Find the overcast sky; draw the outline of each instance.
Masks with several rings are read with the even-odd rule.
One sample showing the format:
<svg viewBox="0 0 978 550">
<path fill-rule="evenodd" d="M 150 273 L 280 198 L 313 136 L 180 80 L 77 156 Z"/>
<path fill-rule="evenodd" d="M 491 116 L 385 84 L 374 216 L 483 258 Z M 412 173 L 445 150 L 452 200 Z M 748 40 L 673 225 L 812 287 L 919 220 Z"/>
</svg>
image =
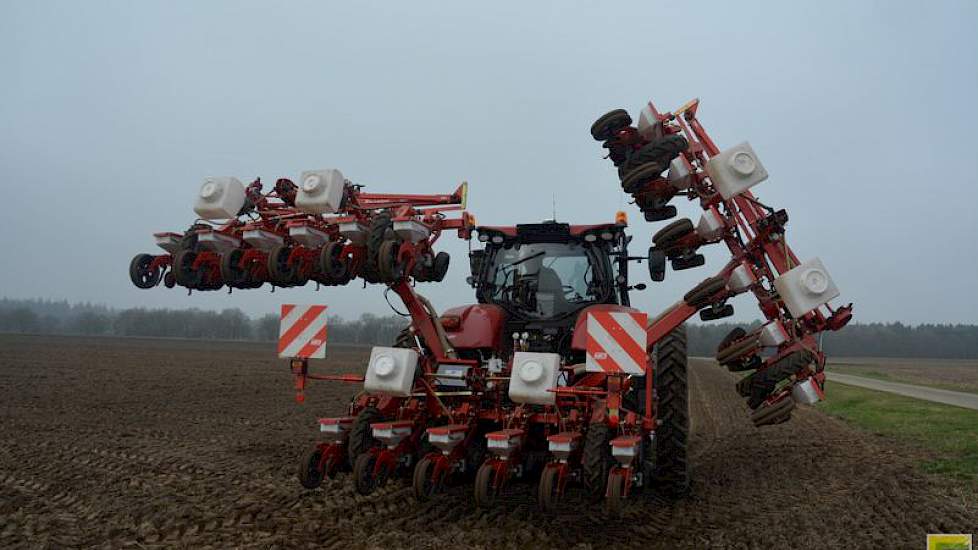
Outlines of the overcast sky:
<svg viewBox="0 0 978 550">
<path fill-rule="evenodd" d="M 788 241 L 802 258 L 821 256 L 859 321 L 978 322 L 978 3 L 973 1 L 905 2 L 497 2 L 480 4 L 399 2 L 17 2 L 0 0 L 0 177 L 4 202 L 0 249 L 0 295 L 91 301 L 117 306 L 241 308 L 251 314 L 275 312 L 281 302 L 322 302 L 343 317 L 389 312 L 380 287 L 236 291 L 200 293 L 162 288 L 140 291 L 129 283 L 127 265 L 136 252 L 154 252 L 152 232 L 184 229 L 194 218 L 192 202 L 202 179 L 209 175 L 297 179 L 301 170 L 334 167 L 372 191 L 450 193 L 463 179 L 471 182 L 470 209 L 483 224 L 510 224 L 548 219 L 554 195 L 558 219 L 578 223 L 609 222 L 623 203 L 613 167 L 587 132 L 593 119 L 611 108 L 624 107 L 635 115 L 649 98 L 668 111 L 695 97 L 701 98 L 700 118 L 722 148 L 749 139 L 772 177 L 755 190 L 762 201 L 789 211 Z M 705 268 L 669 274 L 634 300 L 655 315 L 721 266 L 727 253 L 714 246 Z M 446 283 L 418 285 L 441 308 L 472 301 L 467 276 L 466 244 L 452 237 L 441 241 L 454 258 Z M 655 228 L 628 205 L 637 252 L 644 251 Z M 739 320 L 759 316 L 751 297 L 736 299 Z M 699 207 L 683 201 L 679 212 L 697 219 Z"/>
</svg>

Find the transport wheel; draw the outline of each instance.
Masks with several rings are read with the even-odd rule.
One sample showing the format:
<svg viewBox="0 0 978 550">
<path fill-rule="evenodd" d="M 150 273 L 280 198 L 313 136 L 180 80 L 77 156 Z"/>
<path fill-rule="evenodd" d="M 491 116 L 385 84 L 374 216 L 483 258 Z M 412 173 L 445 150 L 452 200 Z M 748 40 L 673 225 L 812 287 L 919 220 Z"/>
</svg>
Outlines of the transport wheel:
<svg viewBox="0 0 978 550">
<path fill-rule="evenodd" d="M 499 493 L 498 489 L 492 487 L 495 470 L 491 464 L 483 464 L 479 469 L 475 478 L 474 491 L 475 501 L 477 506 L 483 508 L 488 508 L 494 503 Z"/>
<path fill-rule="evenodd" d="M 692 307 L 701 308 L 709 304 L 712 297 L 725 288 L 726 282 L 722 276 L 717 276 L 706 279 L 684 295 L 684 302 Z"/>
<path fill-rule="evenodd" d="M 224 283 L 231 287 L 239 288 L 247 286 L 247 272 L 240 267 L 240 263 L 244 252 L 240 249 L 233 249 L 221 257 L 220 270 L 221 276 Z"/>
<path fill-rule="evenodd" d="M 430 459 L 426 457 L 421 459 L 417 464 L 414 470 L 412 488 L 417 501 L 424 502 L 431 499 L 436 493 L 440 492 L 441 487 L 441 483 L 434 483 L 432 479 L 434 471 L 435 463 Z"/>
<path fill-rule="evenodd" d="M 672 222 L 655 233 L 651 239 L 656 248 L 668 248 L 673 242 L 694 231 L 693 222 L 688 218 L 683 218 Z"/>
<path fill-rule="evenodd" d="M 450 260 L 450 256 L 447 252 L 441 251 L 434 257 L 432 266 L 430 280 L 436 282 L 441 282 L 445 277 L 449 268 Z"/>
<path fill-rule="evenodd" d="M 288 260 L 291 253 L 291 248 L 284 246 L 276 246 L 269 251 L 267 262 L 267 269 L 271 282 L 279 286 L 293 286 L 296 271 L 295 267 L 288 264 Z"/>
<path fill-rule="evenodd" d="M 603 422 L 596 422 L 589 425 L 586 433 L 582 457 L 582 476 L 585 489 L 589 497 L 595 502 L 599 501 L 605 494 L 605 488 L 611 466 L 615 463 L 611 452 L 610 443 L 611 435 L 609 427 Z"/>
<path fill-rule="evenodd" d="M 625 494 L 625 476 L 620 472 L 614 472 L 609 475 L 606 502 L 607 512 L 613 516 L 620 516 L 624 508 Z"/>
<path fill-rule="evenodd" d="M 153 255 L 145 254 L 138 254 L 132 260 L 130 264 L 129 272 L 131 280 L 135 286 L 141 289 L 146 289 L 154 287 L 159 283 L 161 276 L 161 272 L 160 268 L 152 269 L 150 267 L 154 259 Z"/>
<path fill-rule="evenodd" d="M 562 495 L 559 494 L 559 468 L 544 468 L 540 480 L 538 490 L 538 501 L 541 508 L 547 512 L 554 512 L 559 506 Z"/>
<path fill-rule="evenodd" d="M 613 137 L 622 129 L 628 126 L 632 123 L 632 119 L 626 110 L 622 109 L 615 109 L 603 115 L 594 122 L 591 127 L 590 132 L 593 138 L 598 141 L 605 141 Z"/>
<path fill-rule="evenodd" d="M 319 263 L 320 272 L 332 283 L 337 284 L 343 284 L 349 280 L 349 268 L 348 264 L 342 256 L 343 244 L 336 242 L 330 242 L 323 246 L 320 252 Z"/>
<path fill-rule="evenodd" d="M 176 279 L 174 274 L 171 269 L 171 271 L 166 273 L 163 277 L 163 283 L 166 288 L 174 288 L 176 285 Z"/>
<path fill-rule="evenodd" d="M 656 480 L 666 496 L 681 496 L 687 492 L 689 484 L 687 449 L 689 426 L 689 418 L 687 372 L 687 338 L 685 326 L 681 325 L 668 334 L 656 344 L 654 351 L 655 355 L 654 385 L 657 394 L 656 411 L 657 423 L 655 449 L 655 462 Z"/>
<path fill-rule="evenodd" d="M 189 288 L 197 288 L 199 284 L 199 274 L 192 267 L 197 255 L 193 250 L 179 250 L 173 257 L 172 271 L 175 277 L 176 284 Z"/>
<path fill-rule="evenodd" d="M 363 453 L 354 461 L 353 473 L 356 491 L 362 495 L 369 495 L 378 487 L 378 479 L 374 477 L 373 470 L 376 463 L 376 456 L 371 453 Z"/>
<path fill-rule="evenodd" d="M 807 366 L 814 360 L 814 356 L 808 351 L 796 351 L 783 358 L 765 369 L 757 371 L 752 377 L 748 406 L 752 409 L 757 409 L 774 390 L 778 383 L 790 377 Z"/>
<path fill-rule="evenodd" d="M 370 448 L 376 445 L 377 441 L 373 438 L 370 424 L 383 420 L 381 413 L 375 407 L 365 407 L 357 416 L 351 428 L 348 438 L 348 459 L 350 464 L 354 465 L 360 456 L 367 452 Z"/>
<path fill-rule="evenodd" d="M 325 476 L 328 465 L 324 465 L 324 468 L 320 471 L 319 466 L 322 455 L 321 449 L 317 447 L 306 453 L 302 458 L 299 464 L 298 472 L 298 478 L 301 485 L 307 489 L 314 489 L 320 486 Z"/>
<path fill-rule="evenodd" d="M 366 258 L 364 263 L 362 276 L 367 282 L 374 283 L 381 282 L 378 261 L 381 246 L 385 240 L 389 239 L 389 233 L 392 233 L 392 224 L 390 212 L 385 211 L 377 214 L 373 219 L 367 236 L 366 245 Z"/>
</svg>

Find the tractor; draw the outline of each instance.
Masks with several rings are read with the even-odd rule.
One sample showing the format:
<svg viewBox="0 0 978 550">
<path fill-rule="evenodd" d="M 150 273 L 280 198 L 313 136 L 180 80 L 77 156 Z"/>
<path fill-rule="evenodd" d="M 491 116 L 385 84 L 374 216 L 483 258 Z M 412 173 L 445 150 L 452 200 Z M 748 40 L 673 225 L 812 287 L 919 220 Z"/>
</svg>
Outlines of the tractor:
<svg viewBox="0 0 978 550">
<path fill-rule="evenodd" d="M 549 512 L 559 508 L 570 487 L 578 486 L 593 500 L 603 499 L 610 513 L 620 513 L 634 491 L 679 497 L 688 490 L 687 441 L 689 426 L 685 321 L 697 313 L 703 322 L 731 316 L 731 297 L 753 294 L 765 319 L 755 330 L 734 329 L 719 345 L 716 361 L 730 371 L 747 373 L 734 386 L 745 402 L 750 420 L 758 427 L 786 422 L 796 404 L 812 404 L 823 397 L 825 356 L 816 337 L 825 330 L 839 330 L 851 320 L 852 304 L 834 308 L 828 303 L 840 293 L 818 257 L 801 262 L 786 242 L 787 213 L 762 204 L 749 190 L 769 176 L 748 142 L 720 151 L 697 119 L 698 99 L 670 113 L 660 113 L 650 101 L 640 112 L 637 125 L 623 108 L 597 118 L 590 130 L 616 168 L 619 184 L 649 222 L 677 217 L 676 198 L 696 202 L 703 212 L 697 222 L 682 217 L 653 234 L 648 251 L 632 256 L 624 211 L 605 224 L 575 225 L 552 220 L 508 226 L 480 226 L 466 210 L 466 184 L 446 195 L 371 194 L 332 169 L 303 172 L 297 185 L 283 178 L 265 195 L 258 180 L 246 189 L 235 178 L 209 178 L 201 188 L 195 209 L 200 217 L 187 232 L 155 234 L 164 255 L 137 254 L 129 268 L 136 287 L 180 286 L 193 290 L 246 289 L 264 286 L 345 285 L 358 278 L 397 294 L 406 308 L 411 323 L 390 346 L 374 346 L 363 374 L 322 375 L 311 372 L 307 357 L 289 360 L 300 402 L 307 379 L 363 384 L 344 416 L 318 419 L 321 438 L 299 461 L 298 479 L 309 490 L 346 471 L 359 493 L 367 495 L 396 477 L 409 482 L 418 501 L 432 498 L 452 484 L 471 483 L 476 505 L 490 507 L 514 479 L 536 480 L 538 505 Z M 663 281 L 667 270 L 695 269 L 705 263 L 702 246 L 725 244 L 732 259 L 654 318 L 630 306 L 630 293 L 647 287 L 630 279 L 629 264 L 644 261 L 651 281 Z M 413 283 L 443 281 L 451 258 L 434 247 L 445 230 L 484 246 L 470 248 L 468 281 L 475 293 L 474 303 L 438 313 Z"/>
</svg>

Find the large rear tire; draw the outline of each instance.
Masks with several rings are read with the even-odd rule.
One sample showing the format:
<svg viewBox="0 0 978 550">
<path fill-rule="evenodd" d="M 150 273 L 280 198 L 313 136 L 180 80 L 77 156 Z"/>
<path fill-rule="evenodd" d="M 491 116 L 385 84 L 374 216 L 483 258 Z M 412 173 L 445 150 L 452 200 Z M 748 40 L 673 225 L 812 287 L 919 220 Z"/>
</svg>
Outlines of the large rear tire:
<svg viewBox="0 0 978 550">
<path fill-rule="evenodd" d="M 658 426 L 656 430 L 655 445 L 655 475 L 657 484 L 667 496 L 681 496 L 687 492 L 689 487 L 689 480 L 687 446 L 689 426 L 687 351 L 687 339 L 685 326 L 680 326 L 672 331 L 656 344 L 654 352 L 656 359 L 654 373 L 654 383 L 658 398 L 656 412 Z"/>
</svg>

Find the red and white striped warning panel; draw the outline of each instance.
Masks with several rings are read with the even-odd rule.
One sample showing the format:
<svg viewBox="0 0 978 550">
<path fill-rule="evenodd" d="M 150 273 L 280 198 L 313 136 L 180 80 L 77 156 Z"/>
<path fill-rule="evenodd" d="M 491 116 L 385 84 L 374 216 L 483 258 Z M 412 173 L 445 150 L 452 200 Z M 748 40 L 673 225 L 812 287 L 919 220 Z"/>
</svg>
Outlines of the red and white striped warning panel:
<svg viewBox="0 0 978 550">
<path fill-rule="evenodd" d="M 643 313 L 616 311 L 589 311 L 586 323 L 587 338 L 586 343 L 586 372 L 593 372 L 633 374 L 644 374 L 647 360 L 646 352 L 647 344 L 647 315 Z"/>
<path fill-rule="evenodd" d="M 327 336 L 327 305 L 307 305 L 283 304 L 281 307 L 278 352 L 279 358 L 312 358 L 321 359 L 325 358 L 325 347 Z"/>
</svg>

